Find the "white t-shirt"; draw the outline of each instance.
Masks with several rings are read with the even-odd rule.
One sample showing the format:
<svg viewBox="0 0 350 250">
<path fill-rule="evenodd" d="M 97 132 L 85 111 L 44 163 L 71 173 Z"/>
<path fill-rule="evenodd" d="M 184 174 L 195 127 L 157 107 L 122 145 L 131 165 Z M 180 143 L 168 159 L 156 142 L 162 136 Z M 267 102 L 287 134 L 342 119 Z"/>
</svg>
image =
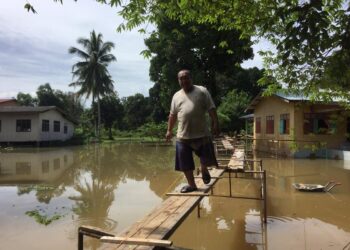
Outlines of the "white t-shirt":
<svg viewBox="0 0 350 250">
<path fill-rule="evenodd" d="M 210 135 L 206 121 L 206 115 L 209 110 L 215 108 L 215 105 L 208 90 L 204 86 L 193 85 L 193 88 L 191 92 L 187 93 L 182 89 L 176 92 L 173 97 L 171 103 L 170 114 L 177 115 L 178 122 L 177 137 L 179 139 L 191 139 L 205 137 Z"/>
</svg>

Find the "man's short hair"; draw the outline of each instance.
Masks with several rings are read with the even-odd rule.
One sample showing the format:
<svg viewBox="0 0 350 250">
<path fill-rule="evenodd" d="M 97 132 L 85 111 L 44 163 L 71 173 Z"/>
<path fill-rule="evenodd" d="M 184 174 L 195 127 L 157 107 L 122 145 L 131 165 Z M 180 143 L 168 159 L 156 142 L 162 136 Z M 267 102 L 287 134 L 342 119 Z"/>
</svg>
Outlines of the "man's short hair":
<svg viewBox="0 0 350 250">
<path fill-rule="evenodd" d="M 177 75 L 178 77 L 181 72 L 186 72 L 189 77 L 191 77 L 191 73 L 190 70 L 187 69 L 183 69 L 179 71 Z"/>
</svg>

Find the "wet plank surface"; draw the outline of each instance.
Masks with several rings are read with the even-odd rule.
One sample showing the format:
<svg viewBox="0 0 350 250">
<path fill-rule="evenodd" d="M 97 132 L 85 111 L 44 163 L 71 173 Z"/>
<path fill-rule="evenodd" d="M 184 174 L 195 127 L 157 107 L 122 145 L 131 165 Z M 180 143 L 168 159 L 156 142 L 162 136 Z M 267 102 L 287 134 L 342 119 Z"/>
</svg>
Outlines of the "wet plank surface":
<svg viewBox="0 0 350 250">
<path fill-rule="evenodd" d="M 216 182 L 220 176 L 224 173 L 225 169 L 217 169 L 215 168 L 210 170 L 210 175 L 213 177 L 208 186 L 204 184 L 201 178 L 196 178 L 195 180 L 199 191 L 196 191 L 199 195 L 192 196 L 172 195 L 163 202 L 160 206 L 156 208 L 139 222 L 132 225 L 129 229 L 118 235 L 119 237 L 128 238 L 136 238 L 158 240 L 168 239 L 171 235 L 182 222 L 192 211 L 198 204 L 204 196 L 199 194 L 208 193 L 210 189 Z M 106 249 L 153 249 L 149 246 L 140 246 L 121 243 L 117 244 L 112 244 L 106 243 Z"/>
<path fill-rule="evenodd" d="M 231 170 L 242 171 L 244 170 L 244 158 L 245 152 L 244 154 L 244 149 L 235 149 L 234 153 L 231 158 L 228 164 L 228 168 L 233 169 Z"/>
</svg>

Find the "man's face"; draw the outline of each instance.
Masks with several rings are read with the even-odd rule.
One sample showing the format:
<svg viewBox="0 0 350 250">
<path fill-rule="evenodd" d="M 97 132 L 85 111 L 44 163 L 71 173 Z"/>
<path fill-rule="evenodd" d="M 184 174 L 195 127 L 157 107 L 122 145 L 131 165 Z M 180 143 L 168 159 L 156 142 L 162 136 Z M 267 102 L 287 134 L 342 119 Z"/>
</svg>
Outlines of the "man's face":
<svg viewBox="0 0 350 250">
<path fill-rule="evenodd" d="M 182 89 L 186 92 L 190 91 L 192 88 L 192 83 L 189 72 L 187 71 L 180 71 L 178 74 L 178 81 Z"/>
</svg>

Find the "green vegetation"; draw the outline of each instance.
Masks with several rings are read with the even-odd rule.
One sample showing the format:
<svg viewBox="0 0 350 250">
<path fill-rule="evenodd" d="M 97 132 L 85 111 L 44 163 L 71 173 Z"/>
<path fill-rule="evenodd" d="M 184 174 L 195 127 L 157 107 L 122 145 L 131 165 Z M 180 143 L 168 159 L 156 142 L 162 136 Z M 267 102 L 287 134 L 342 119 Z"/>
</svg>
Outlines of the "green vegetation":
<svg viewBox="0 0 350 250">
<path fill-rule="evenodd" d="M 191 70 L 195 84 L 204 85 L 209 89 L 218 108 L 222 129 L 227 132 L 240 131 L 244 126 L 238 118 L 244 110 L 246 104 L 264 87 L 267 94 L 280 90 L 282 86 L 287 87 L 287 91 L 307 95 L 313 100 L 330 101 L 335 98 L 339 98 L 347 104 L 350 97 L 350 45 L 349 41 L 350 17 L 350 0 L 325 1 L 327 0 L 289 1 L 262 0 L 258 1 L 228 1 L 224 0 L 210 1 L 204 0 L 190 1 L 186 0 L 172 1 L 157 0 L 153 1 L 130 0 L 125 3 L 119 0 L 97 1 L 102 3 L 121 8 L 120 14 L 126 21 L 118 26 L 118 31 L 129 30 L 141 26 L 140 32 L 149 35 L 145 40 L 147 48 L 141 53 L 150 60 L 150 78 L 154 85 L 149 91 L 149 97 L 137 94 L 119 99 L 115 92 L 108 90 L 100 97 L 109 96 L 103 105 L 106 111 L 101 116 L 101 123 L 108 132 L 108 140 L 121 134 L 129 134 L 134 137 L 154 135 L 161 138 L 161 130 L 154 132 L 154 127 L 166 122 L 172 95 L 179 89 L 176 76 L 179 69 L 186 68 Z M 251 45 L 259 40 L 266 41 L 272 45 L 272 51 L 263 51 L 259 53 L 264 57 L 265 69 L 242 69 L 239 64 L 253 56 Z M 93 137 L 92 130 L 95 125 L 99 106 L 81 112 L 79 129 L 85 137 Z M 21 93 L 18 100 L 27 105 L 36 105 L 41 102 Z M 150 21 L 156 29 L 150 33 L 141 27 Z M 29 3 L 26 7 L 28 11 L 35 11 Z"/>
<path fill-rule="evenodd" d="M 186 0 L 174 1 L 148 1 L 130 0 L 127 4 L 122 6 L 121 15 L 127 21 L 119 26 L 119 30 L 132 29 L 146 22 L 160 23 L 162 16 L 158 13 L 165 13 L 170 19 L 179 19 L 182 24 L 194 23 L 207 24 L 218 30 L 238 30 L 242 33 L 240 37 L 245 38 L 253 36 L 258 39 L 262 38 L 270 42 L 275 50 L 260 52 L 264 58 L 266 70 L 264 76 L 260 82 L 264 84 L 269 84 L 268 89 L 270 93 L 276 91 L 282 83 L 287 85 L 290 91 L 301 92 L 309 95 L 315 100 L 328 100 L 332 97 L 340 97 L 348 100 L 350 96 L 349 91 L 350 69 L 350 45 L 349 41 L 350 17 L 350 0 L 315 0 L 301 1 L 297 0 L 287 1 L 266 0 L 252 1 L 228 1 L 224 0 L 212 1 L 203 0 L 191 1 Z M 121 1 L 116 0 L 102 1 L 111 5 L 121 5 Z M 223 39 L 220 43 L 224 44 L 227 40 Z"/>
<path fill-rule="evenodd" d="M 50 224 L 54 221 L 59 219 L 64 216 L 62 215 L 54 215 L 51 217 L 46 216 L 48 215 L 44 215 L 40 214 L 39 210 L 38 210 L 34 209 L 36 210 L 27 211 L 25 214 L 29 216 L 34 218 L 36 222 L 37 222 L 46 226 Z"/>
<path fill-rule="evenodd" d="M 232 90 L 225 96 L 221 104 L 218 109 L 218 116 L 219 120 L 222 130 L 227 131 L 238 131 L 244 127 L 245 120 L 240 118 L 243 114 L 250 101 L 250 98 L 248 94 L 244 92 L 237 92 L 237 90 Z"/>
<path fill-rule="evenodd" d="M 93 105 L 97 99 L 97 125 L 95 128 L 95 134 L 98 139 L 100 136 L 101 113 L 100 104 L 100 98 L 112 94 L 114 89 L 113 81 L 108 71 L 107 66 L 116 59 L 114 55 L 109 53 L 114 47 L 113 42 L 103 42 L 101 33 L 96 35 L 95 31 L 91 31 L 89 39 L 83 38 L 78 38 L 77 43 L 82 46 L 84 50 L 73 47 L 69 48 L 69 53 L 76 55 L 82 60 L 73 65 L 72 70 L 73 77 L 77 80 L 69 85 L 81 88 L 77 93 L 78 96 L 86 96 L 88 99 L 91 95 Z"/>
</svg>

